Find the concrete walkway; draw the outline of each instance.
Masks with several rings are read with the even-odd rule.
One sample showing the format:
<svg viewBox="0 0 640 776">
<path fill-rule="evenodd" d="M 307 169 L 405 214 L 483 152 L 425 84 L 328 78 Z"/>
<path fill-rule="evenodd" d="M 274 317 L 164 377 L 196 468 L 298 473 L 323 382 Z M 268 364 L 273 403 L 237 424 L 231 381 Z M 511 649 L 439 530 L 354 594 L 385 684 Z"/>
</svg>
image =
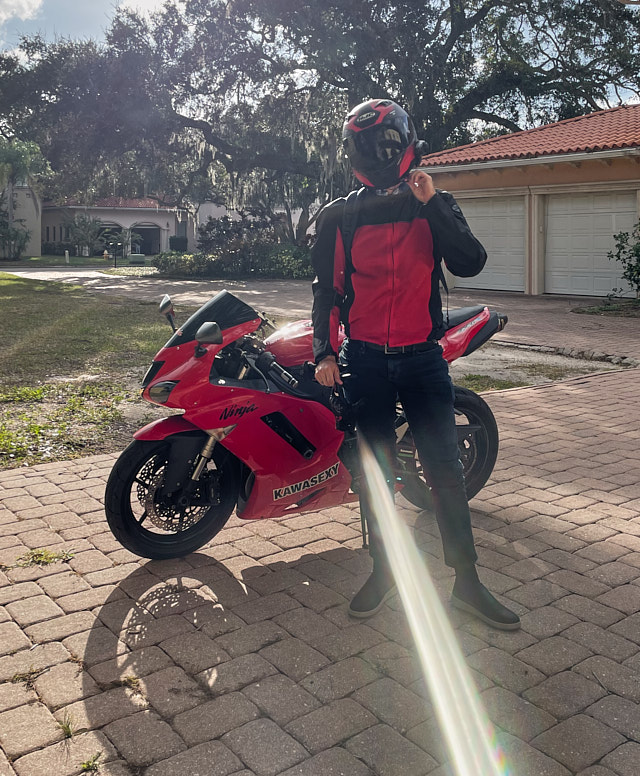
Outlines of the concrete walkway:
<svg viewBox="0 0 640 776">
<path fill-rule="evenodd" d="M 360 546 L 358 511 L 342 508 L 244 524 L 234 517 L 213 543 L 183 560 L 151 563 L 123 550 L 107 530 L 101 500 L 114 455 L 0 472 L 0 754 L 0 776 L 76 776 L 97 760 L 102 776 L 418 776 L 451 774 L 431 699 L 425 689 L 400 602 L 396 597 L 371 620 L 356 623 L 346 613 L 347 601 L 366 577 L 370 561 Z M 450 612 L 458 638 L 514 776 L 636 776 L 640 771 L 640 386 L 638 368 L 485 395 L 498 419 L 503 444 L 493 478 L 472 504 L 481 576 L 487 585 L 521 613 L 523 628 L 517 633 L 498 633 L 458 612 Z M 568 313 L 569 300 L 453 292 L 456 306 L 480 299 L 507 310 L 520 342 L 540 332 L 563 348 L 599 337 L 598 349 L 623 356 L 640 354 L 639 322 L 588 318 Z M 433 517 L 411 509 L 398 497 L 401 514 L 414 531 L 445 602 L 451 586 Z M 19 566 L 24 553 L 41 547 L 59 554 L 60 561 L 43 566 Z"/>
</svg>

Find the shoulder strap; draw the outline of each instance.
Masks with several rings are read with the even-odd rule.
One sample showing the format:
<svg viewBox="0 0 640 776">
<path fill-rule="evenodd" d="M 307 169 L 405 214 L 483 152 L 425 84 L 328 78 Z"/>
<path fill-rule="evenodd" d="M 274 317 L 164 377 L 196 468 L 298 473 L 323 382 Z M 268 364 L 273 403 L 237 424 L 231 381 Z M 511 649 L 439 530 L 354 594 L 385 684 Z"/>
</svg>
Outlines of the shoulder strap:
<svg viewBox="0 0 640 776">
<path fill-rule="evenodd" d="M 351 250 L 357 225 L 359 206 L 358 199 L 365 188 L 350 192 L 346 199 L 343 212 L 342 229 L 342 236 L 345 255 L 345 272 L 350 275 L 353 269 L 351 257 Z"/>
</svg>

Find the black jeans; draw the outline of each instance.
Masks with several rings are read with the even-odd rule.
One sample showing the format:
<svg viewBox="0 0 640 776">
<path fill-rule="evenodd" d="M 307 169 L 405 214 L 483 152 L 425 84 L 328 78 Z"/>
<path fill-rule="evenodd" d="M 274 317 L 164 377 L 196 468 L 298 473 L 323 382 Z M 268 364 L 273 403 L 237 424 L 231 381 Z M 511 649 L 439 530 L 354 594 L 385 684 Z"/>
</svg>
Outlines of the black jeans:
<svg viewBox="0 0 640 776">
<path fill-rule="evenodd" d="M 467 568 L 477 560 L 474 544 L 462 465 L 459 456 L 454 410 L 454 393 L 446 362 L 438 345 L 426 351 L 408 354 L 389 354 L 368 348 L 362 342 L 346 341 L 340 357 L 350 375 L 345 380 L 345 392 L 348 400 L 356 406 L 356 423 L 359 435 L 365 439 L 372 449 L 392 490 L 395 482 L 396 450 L 395 423 L 397 398 L 401 402 L 414 439 L 420 460 L 431 487 L 436 516 L 443 544 L 445 564 L 456 569 Z M 384 549 L 378 527 L 364 495 L 359 503 L 369 529 L 370 553 L 374 560 L 384 559 Z"/>
</svg>

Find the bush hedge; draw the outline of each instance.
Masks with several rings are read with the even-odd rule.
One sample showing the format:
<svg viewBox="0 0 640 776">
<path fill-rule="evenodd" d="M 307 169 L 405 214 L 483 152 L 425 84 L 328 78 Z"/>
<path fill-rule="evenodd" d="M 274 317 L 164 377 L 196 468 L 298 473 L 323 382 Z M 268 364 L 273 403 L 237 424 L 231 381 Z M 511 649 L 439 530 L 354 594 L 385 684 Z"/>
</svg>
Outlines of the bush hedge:
<svg viewBox="0 0 640 776">
<path fill-rule="evenodd" d="M 263 277 L 268 278 L 311 278 L 313 274 L 310 258 L 310 249 L 305 246 L 287 245 L 237 239 L 228 242 L 224 248 L 214 252 L 186 254 L 173 251 L 156 256 L 152 261 L 161 274 L 183 277 L 229 278 Z"/>
<path fill-rule="evenodd" d="M 185 253 L 188 248 L 188 240 L 186 236 L 179 236 L 175 235 L 169 237 L 169 246 L 171 252 Z"/>
<path fill-rule="evenodd" d="M 70 242 L 43 242 L 41 251 L 43 255 L 48 255 L 65 256 L 65 250 L 68 250 L 70 256 L 76 256 L 76 246 Z"/>
</svg>

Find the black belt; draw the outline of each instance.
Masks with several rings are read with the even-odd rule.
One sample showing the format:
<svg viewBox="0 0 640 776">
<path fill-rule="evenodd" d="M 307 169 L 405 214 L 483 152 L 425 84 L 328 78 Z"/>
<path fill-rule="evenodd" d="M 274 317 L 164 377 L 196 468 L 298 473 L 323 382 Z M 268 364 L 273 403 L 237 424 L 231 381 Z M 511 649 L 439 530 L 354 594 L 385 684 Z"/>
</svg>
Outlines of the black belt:
<svg viewBox="0 0 640 776">
<path fill-rule="evenodd" d="M 367 349 L 384 352 L 386 354 L 412 354 L 434 349 L 439 345 L 436 341 L 430 341 L 402 346 L 390 346 L 387 344 L 384 345 L 362 341 L 350 340 L 351 343 L 363 345 Z"/>
</svg>

